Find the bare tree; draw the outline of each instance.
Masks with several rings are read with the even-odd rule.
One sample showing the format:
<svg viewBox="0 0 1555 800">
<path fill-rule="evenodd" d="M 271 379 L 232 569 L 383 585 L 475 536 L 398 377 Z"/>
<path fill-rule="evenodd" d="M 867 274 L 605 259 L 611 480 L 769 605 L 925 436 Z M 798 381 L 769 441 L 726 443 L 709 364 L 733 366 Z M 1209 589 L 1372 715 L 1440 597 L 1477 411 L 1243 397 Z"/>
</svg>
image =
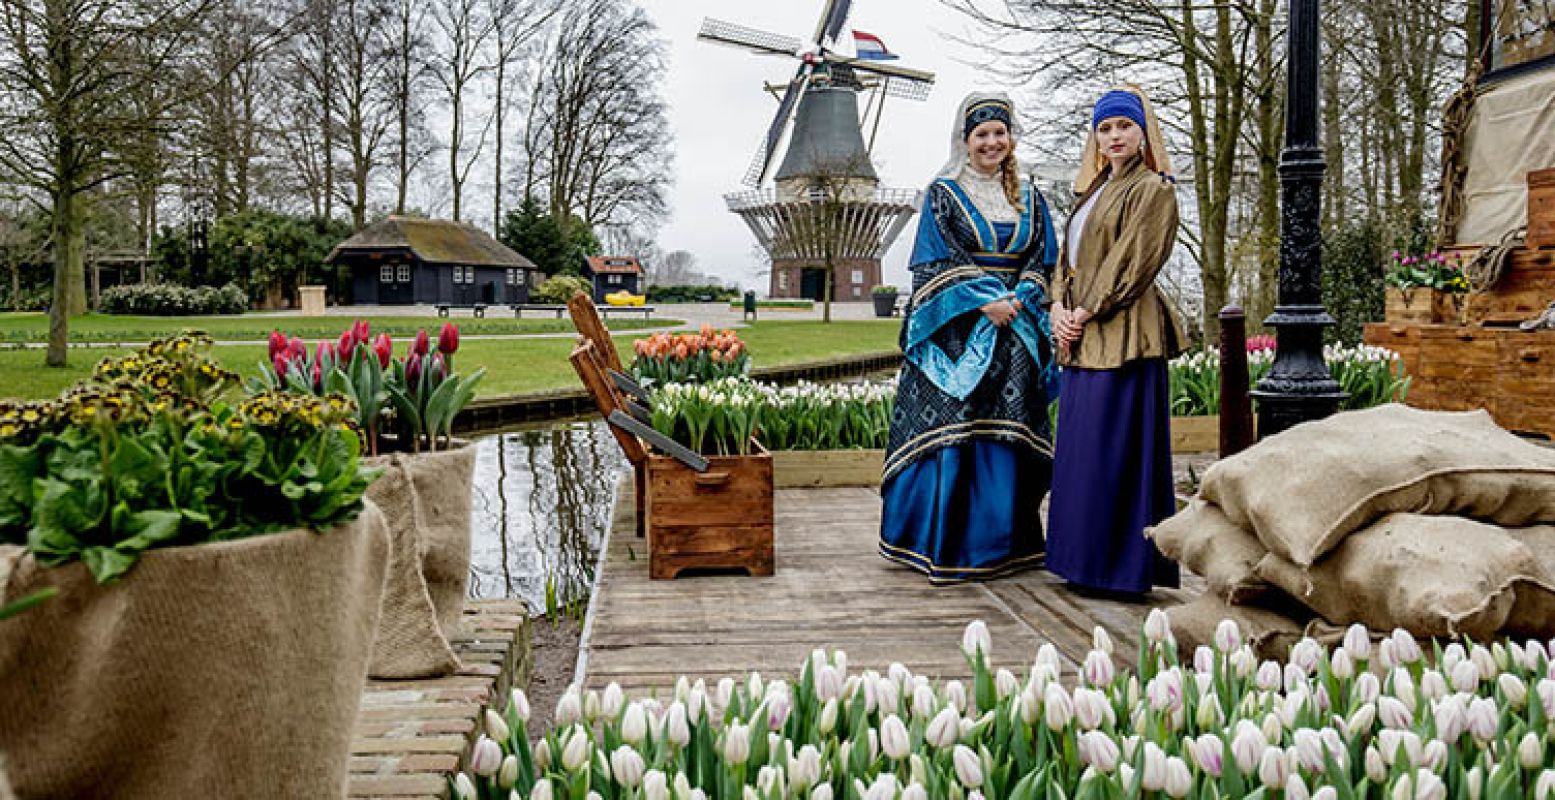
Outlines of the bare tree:
<svg viewBox="0 0 1555 800">
<path fill-rule="evenodd" d="M 339 106 L 341 114 L 338 129 L 350 162 L 350 186 L 343 196 L 351 210 L 353 229 L 365 227 L 372 171 L 378 165 L 379 148 L 395 117 L 393 102 L 389 92 L 392 87 L 390 72 L 394 65 L 387 46 L 386 26 L 390 19 L 388 5 L 380 0 L 340 0 L 337 42 L 339 50 L 335 60 L 340 69 L 338 84 L 340 91 Z"/>
<path fill-rule="evenodd" d="M 441 86 L 450 117 L 447 145 L 453 219 L 462 219 L 463 189 L 479 157 L 492 123 L 492 117 L 488 115 L 472 147 L 467 151 L 466 109 L 467 95 L 473 84 L 494 67 L 484 59 L 484 52 L 494 24 L 490 15 L 483 12 L 482 0 L 439 0 L 433 11 L 433 19 L 442 37 L 433 60 L 432 74 Z"/>
<path fill-rule="evenodd" d="M 415 0 L 393 0 L 389 13 L 387 55 L 390 60 L 390 102 L 394 112 L 395 188 L 394 214 L 404 214 L 411 176 L 433 149 L 422 120 L 423 100 L 421 85 L 428 71 L 428 65 L 424 59 L 427 49 L 425 29 L 426 5 Z"/>
<path fill-rule="evenodd" d="M 134 88 L 144 82 L 162 82 L 177 71 L 195 20 L 207 7 L 208 0 L 173 0 L 128 4 L 107 0 L 0 0 L 0 34 L 5 38 L 0 63 L 0 170 L 36 193 L 34 199 L 51 215 L 55 276 L 46 364 L 56 367 L 66 364 L 69 316 L 86 311 L 84 260 L 85 231 L 90 195 L 106 182 L 127 173 L 118 146 L 145 125 L 161 123 L 186 96 L 177 94 L 164 95 L 152 108 L 135 109 L 130 101 Z"/>
<path fill-rule="evenodd" d="M 545 8 L 526 0 L 488 0 L 494 43 L 494 105 L 492 116 L 495 127 L 493 169 L 493 231 L 500 229 L 503 210 L 504 182 L 505 122 L 512 100 L 512 85 L 522 74 L 514 74 L 519 58 L 534 37 L 556 12 L 556 6 Z"/>
</svg>

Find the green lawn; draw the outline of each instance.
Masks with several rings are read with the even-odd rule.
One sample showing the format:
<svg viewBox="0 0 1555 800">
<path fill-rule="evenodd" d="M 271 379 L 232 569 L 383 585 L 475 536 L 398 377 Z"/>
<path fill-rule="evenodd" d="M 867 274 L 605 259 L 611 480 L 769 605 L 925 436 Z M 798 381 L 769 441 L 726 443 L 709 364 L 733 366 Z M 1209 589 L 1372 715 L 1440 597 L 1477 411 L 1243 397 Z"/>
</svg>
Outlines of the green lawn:
<svg viewBox="0 0 1555 800">
<path fill-rule="evenodd" d="M 142 342 L 190 329 L 204 330 L 220 341 L 262 341 L 275 329 L 310 340 L 336 338 L 353 319 L 339 316 L 319 317 L 256 315 L 189 317 L 124 316 L 98 314 L 88 314 L 71 319 L 69 327 L 70 340 L 74 342 Z M 504 318 L 495 307 L 490 317 L 478 319 L 467 316 L 449 318 L 427 317 L 366 317 L 374 333 L 386 332 L 395 337 L 414 336 L 417 330 L 425 329 L 434 336 L 443 323 L 453 321 L 464 335 L 523 334 L 564 332 L 574 330 L 569 319 Z M 38 312 L 0 312 L 0 342 L 43 342 L 47 340 L 48 315 Z M 623 331 L 680 324 L 680 320 L 663 318 L 650 320 L 626 318 L 609 320 L 612 329 Z"/>
<path fill-rule="evenodd" d="M 762 321 L 738 331 L 753 355 L 755 366 L 776 366 L 843 356 L 896 350 L 899 320 L 833 322 Z M 462 342 L 455 363 L 461 372 L 485 365 L 488 375 L 479 388 L 480 397 L 575 387 L 578 381 L 566 358 L 573 344 L 569 339 L 534 339 L 526 340 L 479 340 Z M 88 374 L 101 358 L 122 355 L 130 351 L 118 348 L 76 348 L 70 352 L 70 366 L 58 370 L 42 367 L 44 355 L 42 349 L 0 349 L 0 396 L 29 399 L 51 397 Z M 253 374 L 266 351 L 263 346 L 231 345 L 215 347 L 216 358 L 247 376 Z M 633 334 L 627 333 L 615 337 L 624 361 L 630 363 Z M 609 322 L 613 329 L 620 328 L 620 321 Z M 403 344 L 396 348 L 397 355 L 403 353 Z"/>
</svg>

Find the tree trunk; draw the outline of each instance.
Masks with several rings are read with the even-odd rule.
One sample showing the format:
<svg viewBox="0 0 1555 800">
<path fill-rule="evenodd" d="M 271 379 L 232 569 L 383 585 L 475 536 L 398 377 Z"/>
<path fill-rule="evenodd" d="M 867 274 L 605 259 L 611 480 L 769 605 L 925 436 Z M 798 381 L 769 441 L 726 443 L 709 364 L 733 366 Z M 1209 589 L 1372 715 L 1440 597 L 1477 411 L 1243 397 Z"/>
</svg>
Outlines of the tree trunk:
<svg viewBox="0 0 1555 800">
<path fill-rule="evenodd" d="M 1255 39 L 1258 52 L 1258 92 L 1255 98 L 1254 112 L 1259 141 L 1256 155 L 1258 161 L 1257 230 L 1258 270 L 1254 295 L 1248 298 L 1248 320 L 1255 329 L 1262 329 L 1263 320 L 1273 311 L 1277 297 L 1280 233 L 1280 182 L 1278 170 L 1283 133 L 1281 80 L 1276 68 L 1272 44 L 1272 26 L 1276 3 L 1272 0 L 1262 0 L 1255 28 Z M 1219 314 L 1218 308 L 1206 308 L 1206 313 Z"/>
<path fill-rule="evenodd" d="M 84 242 L 84 218 L 81 195 L 67 189 L 55 193 L 53 223 L 55 279 L 49 317 L 49 339 L 46 358 L 47 366 L 63 367 L 67 364 L 69 318 L 86 311 L 83 256 Z"/>
</svg>

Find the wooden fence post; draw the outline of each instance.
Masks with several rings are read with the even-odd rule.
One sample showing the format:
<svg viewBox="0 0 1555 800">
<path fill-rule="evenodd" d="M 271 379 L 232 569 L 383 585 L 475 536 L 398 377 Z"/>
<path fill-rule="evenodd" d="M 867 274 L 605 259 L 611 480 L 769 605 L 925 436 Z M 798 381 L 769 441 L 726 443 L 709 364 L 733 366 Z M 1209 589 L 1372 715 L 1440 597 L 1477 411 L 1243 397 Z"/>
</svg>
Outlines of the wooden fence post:
<svg viewBox="0 0 1555 800">
<path fill-rule="evenodd" d="M 1254 441 L 1245 330 L 1245 313 L 1241 307 L 1229 304 L 1219 312 L 1220 330 L 1220 361 L 1219 458 L 1226 458 L 1248 448 Z"/>
</svg>

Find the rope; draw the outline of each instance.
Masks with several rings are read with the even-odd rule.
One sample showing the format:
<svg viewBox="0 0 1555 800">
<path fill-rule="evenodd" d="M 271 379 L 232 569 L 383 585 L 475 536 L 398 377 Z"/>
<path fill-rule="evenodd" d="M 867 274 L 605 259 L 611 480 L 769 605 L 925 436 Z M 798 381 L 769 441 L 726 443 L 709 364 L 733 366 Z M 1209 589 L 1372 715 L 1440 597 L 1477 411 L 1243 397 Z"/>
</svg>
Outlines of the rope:
<svg viewBox="0 0 1555 800">
<path fill-rule="evenodd" d="M 1438 246 L 1445 246 L 1454 242 L 1465 204 L 1463 187 L 1467 172 L 1467 160 L 1463 150 L 1482 67 L 1476 58 L 1458 91 L 1444 104 L 1442 116 L 1442 136 L 1440 196 L 1437 236 Z"/>
<path fill-rule="evenodd" d="M 1510 270 L 1512 251 L 1523 247 L 1526 227 L 1519 227 L 1506 233 L 1498 244 L 1482 248 L 1462 269 L 1469 284 L 1469 296 L 1460 307 L 1459 318 L 1460 324 L 1466 323 L 1467 315 L 1474 297 L 1492 291 Z"/>
</svg>

